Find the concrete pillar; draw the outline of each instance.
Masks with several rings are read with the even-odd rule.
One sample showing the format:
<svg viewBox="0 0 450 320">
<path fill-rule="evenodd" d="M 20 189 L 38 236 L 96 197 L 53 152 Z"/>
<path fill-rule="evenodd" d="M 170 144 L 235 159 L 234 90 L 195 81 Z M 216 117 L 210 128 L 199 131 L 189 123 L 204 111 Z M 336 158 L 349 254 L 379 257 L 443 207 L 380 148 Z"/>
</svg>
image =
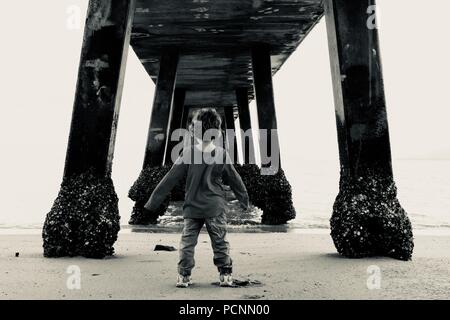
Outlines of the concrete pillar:
<svg viewBox="0 0 450 320">
<path fill-rule="evenodd" d="M 167 164 L 172 163 L 171 158 L 171 154 L 172 150 L 179 142 L 171 140 L 172 135 L 175 130 L 180 129 L 186 127 L 182 123 L 182 119 L 186 94 L 186 90 L 182 88 L 176 88 L 174 96 L 174 101 L 172 107 L 170 124 L 169 129 L 168 140 L 165 157 L 165 163 Z"/>
<path fill-rule="evenodd" d="M 277 123 L 274 96 L 272 78 L 271 55 L 270 46 L 262 44 L 261 45 L 257 45 L 252 48 L 252 65 L 254 81 L 254 86 L 256 97 L 258 118 L 260 133 L 260 149 L 262 165 L 263 167 L 267 167 L 271 166 L 276 168 L 276 171 L 281 168 L 279 142 L 277 132 Z M 266 157 L 273 160 L 271 163 L 264 163 Z M 262 134 L 266 134 L 266 138 L 262 138 Z M 278 160 L 278 163 L 272 163 L 277 160 Z"/>
<path fill-rule="evenodd" d="M 328 1 L 327 18 L 335 98 L 336 112 L 341 164 L 353 174 L 357 175 L 360 168 L 369 167 L 382 167 L 386 174 L 392 174 L 391 155 L 384 89 L 377 29 L 371 29 L 367 26 L 370 16 L 367 12 L 370 6 L 375 5 L 374 1 L 364 0 L 360 1 Z M 352 17 L 348 20 L 338 18 Z"/>
<path fill-rule="evenodd" d="M 135 9 L 135 0 L 119 0 L 115 1 L 97 0 L 90 0 L 88 10 L 78 75 L 78 79 L 67 151 L 63 182 L 57 198 L 51 210 L 47 215 L 42 233 L 43 239 L 44 255 L 48 257 L 79 256 L 101 258 L 113 254 L 114 250 L 113 246 L 120 228 L 120 219 L 118 209 L 118 200 L 110 177 L 121 97 L 131 30 Z"/>
<path fill-rule="evenodd" d="M 174 95 L 174 94 L 179 56 L 177 49 L 168 49 L 163 52 L 160 59 L 160 68 L 156 86 L 148 136 L 145 156 L 144 161 L 144 169 L 148 166 L 153 167 L 163 165 L 163 161 L 168 137 L 168 131 L 170 112 Z"/>
<path fill-rule="evenodd" d="M 239 120 L 241 131 L 241 139 L 243 154 L 243 164 L 255 164 L 255 154 L 253 137 L 250 112 L 249 108 L 248 89 L 243 87 L 236 90 L 236 94 L 239 116 Z"/>
<path fill-rule="evenodd" d="M 331 64 L 334 87 L 335 104 L 341 167 L 341 176 L 340 193 L 337 198 L 331 222 L 333 240 L 339 252 L 346 256 L 353 257 L 376 255 L 387 255 L 401 259 L 410 259 L 412 252 L 412 235 L 410 222 L 396 197 L 396 190 L 392 175 L 391 153 L 380 55 L 379 40 L 376 25 L 372 23 L 375 17 L 375 0 L 350 1 L 346 0 L 326 0 L 325 5 Z"/>
<path fill-rule="evenodd" d="M 226 134 L 226 138 L 228 143 L 228 151 L 232 160 L 233 160 L 233 163 L 238 163 L 238 147 L 236 134 L 235 129 L 235 125 L 234 110 L 232 106 L 229 106 L 224 108 L 225 116 Z"/>
<path fill-rule="evenodd" d="M 104 176 L 110 176 L 116 132 L 122 94 L 122 90 L 131 31 L 132 19 L 134 15 L 135 1 L 128 1 L 122 0 L 112 3 L 108 1 L 90 0 L 81 55 L 76 92 L 64 172 L 65 177 L 85 172 L 92 169 L 98 174 Z"/>
</svg>

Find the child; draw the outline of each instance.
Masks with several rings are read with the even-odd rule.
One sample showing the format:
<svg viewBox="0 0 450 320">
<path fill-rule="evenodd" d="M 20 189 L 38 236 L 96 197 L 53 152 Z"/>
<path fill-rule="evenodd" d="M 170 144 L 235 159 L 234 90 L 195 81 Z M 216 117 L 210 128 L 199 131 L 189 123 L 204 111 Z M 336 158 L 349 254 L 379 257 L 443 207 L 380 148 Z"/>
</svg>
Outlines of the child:
<svg viewBox="0 0 450 320">
<path fill-rule="evenodd" d="M 180 259 L 178 265 L 178 276 L 177 287 L 188 287 L 191 283 L 191 272 L 195 265 L 194 256 L 194 251 L 200 231 L 205 223 L 214 253 L 214 263 L 217 267 L 220 274 L 220 286 L 233 286 L 232 271 L 232 260 L 229 255 L 229 244 L 226 238 L 226 218 L 225 214 L 226 206 L 225 193 L 222 182 L 222 176 L 224 177 L 244 209 L 248 209 L 249 201 L 247 191 L 240 176 L 236 171 L 226 151 L 215 143 L 213 138 L 207 138 L 205 134 L 208 130 L 218 132 L 215 137 L 222 138 L 220 129 L 222 121 L 220 115 L 213 109 L 201 109 L 195 113 L 190 127 L 194 138 L 194 144 L 184 149 L 182 154 L 175 162 L 171 169 L 155 189 L 144 209 L 154 211 L 158 208 L 176 184 L 187 174 L 185 201 L 183 208 L 184 226 L 180 244 Z M 208 157 L 211 160 L 205 161 Z"/>
</svg>

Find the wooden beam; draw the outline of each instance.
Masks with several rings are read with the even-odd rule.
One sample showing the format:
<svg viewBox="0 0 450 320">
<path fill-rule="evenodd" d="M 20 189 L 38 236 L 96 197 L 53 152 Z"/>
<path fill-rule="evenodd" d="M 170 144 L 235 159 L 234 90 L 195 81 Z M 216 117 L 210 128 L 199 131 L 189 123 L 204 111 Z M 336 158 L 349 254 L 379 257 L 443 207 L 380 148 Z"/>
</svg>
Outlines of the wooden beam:
<svg viewBox="0 0 450 320">
<path fill-rule="evenodd" d="M 235 128 L 235 124 L 234 111 L 232 106 L 228 106 L 230 107 L 224 107 L 225 118 L 226 134 L 226 138 L 228 142 L 228 151 L 232 160 L 233 160 L 233 163 L 238 163 L 238 149 L 236 133 Z M 233 148 L 229 147 L 233 144 Z"/>
<path fill-rule="evenodd" d="M 89 5 L 79 68 L 77 85 L 66 158 L 64 176 L 66 177 L 92 170 L 97 174 L 103 176 L 110 176 L 118 118 L 119 114 L 123 83 L 135 6 L 135 0 L 101 1 L 90 0 Z"/>
<path fill-rule="evenodd" d="M 149 131 L 148 135 L 146 151 L 144 162 L 144 168 L 148 166 L 161 166 L 163 162 L 167 140 L 170 112 L 173 99 L 177 73 L 177 69 L 179 58 L 179 54 L 177 49 L 169 49 L 164 51 L 160 59 L 160 69 L 156 86 Z"/>
<path fill-rule="evenodd" d="M 326 0 L 326 16 L 333 81 L 341 166 L 357 176 L 359 169 L 374 168 L 382 169 L 392 175 L 391 154 L 385 97 L 381 64 L 378 33 L 375 25 L 371 25 L 372 13 L 369 8 L 375 8 L 375 0 L 348 1 L 344 0 Z"/>
<path fill-rule="evenodd" d="M 254 81 L 254 88 L 256 97 L 258 118 L 260 133 L 261 137 L 261 129 L 266 132 L 266 139 L 260 139 L 260 150 L 262 162 L 264 162 L 264 158 L 266 157 L 270 158 L 278 156 L 278 168 L 281 168 L 279 142 L 277 132 L 277 122 L 275 105 L 272 78 L 271 54 L 269 45 L 260 44 L 253 47 L 251 51 L 252 55 L 252 65 Z M 262 163 L 262 165 L 264 167 L 270 167 L 274 163 Z M 263 151 L 267 149 L 267 153 Z"/>
<path fill-rule="evenodd" d="M 171 140 L 172 135 L 175 130 L 183 128 L 182 119 L 186 94 L 186 90 L 182 88 L 176 88 L 174 95 L 174 101 L 172 106 L 170 126 L 169 127 L 168 141 L 166 151 L 165 160 L 164 160 L 166 164 L 172 163 L 171 154 L 172 150 L 179 142 Z"/>
<path fill-rule="evenodd" d="M 236 90 L 236 97 L 238 109 L 239 116 L 239 120 L 241 131 L 241 139 L 243 154 L 243 164 L 255 164 L 255 152 L 251 121 L 250 111 L 249 107 L 248 88 L 243 87 Z"/>
</svg>

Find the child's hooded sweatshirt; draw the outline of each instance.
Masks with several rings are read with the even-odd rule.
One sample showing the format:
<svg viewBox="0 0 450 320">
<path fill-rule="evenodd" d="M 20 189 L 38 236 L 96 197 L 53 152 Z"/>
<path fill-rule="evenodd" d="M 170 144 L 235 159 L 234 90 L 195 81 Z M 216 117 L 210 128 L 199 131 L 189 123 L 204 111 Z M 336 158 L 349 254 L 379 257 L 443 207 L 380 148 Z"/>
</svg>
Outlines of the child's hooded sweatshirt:
<svg viewBox="0 0 450 320">
<path fill-rule="evenodd" d="M 184 149 L 183 153 L 176 161 L 171 169 L 157 186 L 145 206 L 147 210 L 153 211 L 159 208 L 159 207 L 177 183 L 187 174 L 185 200 L 183 208 L 183 214 L 184 218 L 209 218 L 217 216 L 225 212 L 226 208 L 225 191 L 223 187 L 222 176 L 231 188 L 237 198 L 246 209 L 249 205 L 249 200 L 246 188 L 241 178 L 234 167 L 227 152 L 222 148 L 216 147 L 213 151 L 209 152 L 202 151 L 193 145 L 191 148 Z"/>
</svg>

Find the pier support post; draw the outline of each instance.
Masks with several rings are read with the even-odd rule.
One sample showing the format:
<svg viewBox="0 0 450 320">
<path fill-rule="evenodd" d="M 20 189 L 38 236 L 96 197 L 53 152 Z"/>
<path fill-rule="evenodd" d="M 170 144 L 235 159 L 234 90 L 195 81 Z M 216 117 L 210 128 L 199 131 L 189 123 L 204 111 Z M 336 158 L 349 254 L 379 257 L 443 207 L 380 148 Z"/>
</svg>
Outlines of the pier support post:
<svg viewBox="0 0 450 320">
<path fill-rule="evenodd" d="M 186 129 L 188 124 L 188 120 L 190 112 L 190 107 L 185 105 L 183 108 L 182 116 L 181 121 L 181 128 L 182 128 Z"/>
<path fill-rule="evenodd" d="M 80 255 L 87 257 L 101 258 L 114 253 L 113 246 L 120 228 L 118 208 L 118 201 L 111 178 L 111 170 L 115 138 L 132 23 L 135 9 L 135 0 L 124 0 L 110 1 L 90 0 L 88 9 L 74 105 L 63 180 L 60 192 L 44 223 L 43 234 L 44 256 L 49 257 L 74 256 Z"/>
<path fill-rule="evenodd" d="M 168 141 L 165 156 L 165 164 L 169 164 L 173 163 L 171 157 L 172 150 L 179 142 L 171 140 L 172 135 L 175 130 L 183 128 L 182 119 L 186 94 L 186 90 L 181 88 L 176 88 L 174 95 L 174 101 L 172 107 L 170 124 L 169 126 Z"/>
<path fill-rule="evenodd" d="M 238 163 L 238 149 L 236 131 L 235 124 L 234 111 L 232 106 L 229 106 L 224 108 L 225 117 L 226 131 L 226 139 L 228 143 L 228 151 L 232 160 L 234 164 Z"/>
<path fill-rule="evenodd" d="M 270 46 L 262 44 L 252 47 L 252 65 L 254 81 L 254 86 L 256 97 L 258 118 L 260 133 L 260 141 L 259 141 L 262 166 L 264 168 L 269 167 L 275 174 L 281 167 L 279 143 L 277 128 L 277 122 L 275 104 L 273 89 L 272 76 L 271 57 Z"/>
<path fill-rule="evenodd" d="M 296 214 L 292 201 L 292 192 L 291 187 L 281 167 L 279 143 L 277 129 L 277 123 L 272 78 L 271 55 L 270 46 L 262 44 L 253 46 L 251 51 L 254 82 L 254 86 L 256 97 L 260 140 L 259 140 L 261 159 L 261 175 L 255 178 L 253 174 L 249 177 L 243 178 L 248 190 L 257 190 L 257 192 L 250 192 L 250 201 L 263 210 L 262 224 L 283 224 L 290 220 L 295 218 Z M 262 188 L 264 191 L 262 197 L 260 191 Z M 253 185 L 256 179 L 258 185 Z"/>
<path fill-rule="evenodd" d="M 148 135 L 147 144 L 144 162 L 144 168 L 148 166 L 153 167 L 163 165 L 163 162 L 168 135 L 167 133 L 171 108 L 173 100 L 179 57 L 177 49 L 170 49 L 163 52 L 160 61 L 160 68 L 156 87 Z"/>
<path fill-rule="evenodd" d="M 241 139 L 243 155 L 243 164 L 256 164 L 255 157 L 254 143 L 251 122 L 250 112 L 249 108 L 248 89 L 246 88 L 239 88 L 236 90 L 236 94 L 239 116 L 239 120 L 241 131 Z"/>
<path fill-rule="evenodd" d="M 413 251 L 413 238 L 410 221 L 397 199 L 396 188 L 393 178 L 389 134 L 378 37 L 376 25 L 370 23 L 373 17 L 374 0 L 349 1 L 345 0 L 326 0 L 325 5 L 331 64 L 333 79 L 341 169 L 340 191 L 335 203 L 331 223 L 331 234 L 338 252 L 343 255 L 351 258 L 382 255 L 404 260 L 410 259 Z"/>
<path fill-rule="evenodd" d="M 143 166 L 143 168 L 138 178 L 131 188 L 128 195 L 135 202 L 129 223 L 133 225 L 139 225 L 156 224 L 158 216 L 163 215 L 168 207 L 169 199 L 164 202 L 153 216 L 149 216 L 148 212 L 144 208 L 144 206 L 155 187 L 168 170 L 167 166 L 164 167 L 164 159 L 168 138 L 168 133 L 170 114 L 173 102 L 176 82 L 177 70 L 179 59 L 179 51 L 175 48 L 170 48 L 163 51 L 160 60 L 160 68 L 156 85 L 152 111 Z"/>
</svg>

